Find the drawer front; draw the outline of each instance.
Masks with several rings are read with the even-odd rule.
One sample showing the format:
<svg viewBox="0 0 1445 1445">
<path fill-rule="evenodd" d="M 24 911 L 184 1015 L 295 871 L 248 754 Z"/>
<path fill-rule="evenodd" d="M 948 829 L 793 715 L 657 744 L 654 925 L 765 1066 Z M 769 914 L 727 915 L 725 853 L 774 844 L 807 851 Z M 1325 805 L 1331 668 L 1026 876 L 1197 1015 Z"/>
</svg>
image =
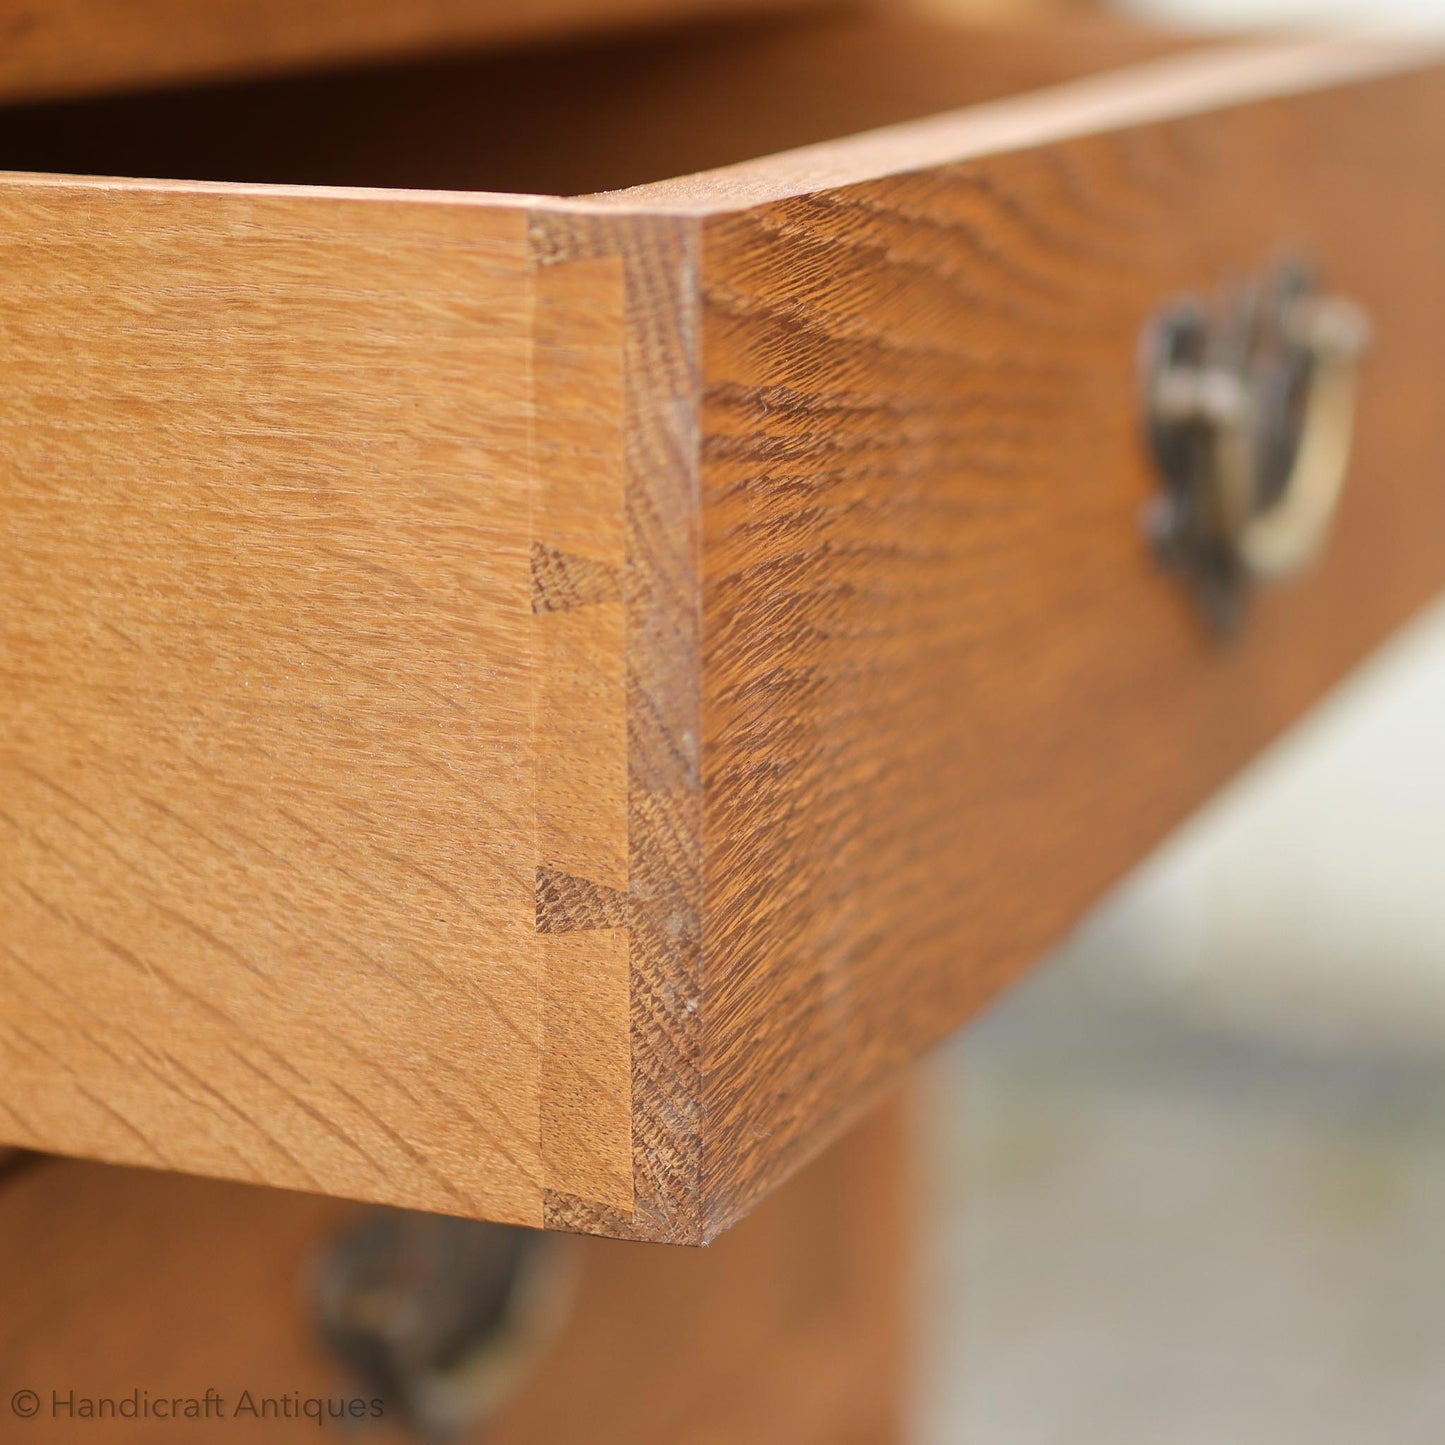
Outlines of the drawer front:
<svg viewBox="0 0 1445 1445">
<path fill-rule="evenodd" d="M 993 995 L 1071 927 L 1092 901 L 1445 581 L 1445 294 L 1431 277 L 1445 253 L 1445 168 L 1445 83 L 1439 71 L 1191 111 L 1190 83 L 1214 62 L 1206 55 L 1139 72 L 1180 114 L 1023 147 L 1030 117 L 1001 107 L 979 130 L 992 155 L 854 182 L 826 147 L 798 160 L 807 188 L 702 221 L 704 739 L 707 1127 L 733 1146 L 707 1153 L 704 1189 L 718 1226 L 813 1148 L 832 1120 Z M 1306 575 L 1256 591 L 1236 637 L 1215 638 L 1186 589 L 1157 563 L 1143 521 L 1161 486 L 1142 440 L 1139 338 L 1164 303 L 1241 280 L 1293 253 L 1372 316 L 1376 340 L 1364 368 L 1353 465 L 1327 553 Z M 879 139 L 872 163 L 908 144 L 922 157 L 933 138 L 906 128 Z M 730 178 L 734 194 L 782 185 L 766 165 Z M 1070 103 L 1124 109 L 1125 92 L 1082 87 Z"/>
<path fill-rule="evenodd" d="M 1431 278 L 1445 247 L 1445 195 L 1429 140 L 1445 117 L 1445 88 L 1412 51 L 1302 43 L 1207 52 L 715 174 L 585 201 L 11 177 L 0 182 L 1 498 L 0 659 L 17 699 L 0 720 L 1 1138 L 10 1143 L 532 1224 L 696 1243 L 727 1226 L 834 1134 L 899 1069 L 1003 986 L 1135 860 L 1445 581 L 1445 436 L 1434 401 L 1445 315 Z M 1256 597 L 1242 635 L 1221 645 L 1145 545 L 1139 517 L 1158 487 L 1140 441 L 1137 338 L 1158 306 L 1288 252 L 1306 255 L 1375 319 L 1353 473 L 1330 550 L 1310 576 Z"/>
</svg>

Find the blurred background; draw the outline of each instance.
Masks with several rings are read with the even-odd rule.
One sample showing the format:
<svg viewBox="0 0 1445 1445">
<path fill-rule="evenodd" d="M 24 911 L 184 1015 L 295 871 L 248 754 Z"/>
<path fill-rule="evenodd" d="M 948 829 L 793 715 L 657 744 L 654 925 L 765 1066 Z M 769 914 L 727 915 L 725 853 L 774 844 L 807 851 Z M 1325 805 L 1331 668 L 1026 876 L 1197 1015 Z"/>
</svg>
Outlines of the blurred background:
<svg viewBox="0 0 1445 1445">
<path fill-rule="evenodd" d="M 940 1445 L 1215 1445 L 1226 1441 L 1284 1445 L 1437 1445 L 1445 1436 L 1445 604 L 1436 606 L 1183 830 L 1104 904 L 1059 953 L 935 1059 L 929 1081 L 927 1125 L 931 1163 L 919 1441 Z"/>
<path fill-rule="evenodd" d="M 1388 25 L 1437 31 L 1445 26 L 1445 9 L 1440 0 L 1356 0 L 1117 0 L 1117 6 L 1143 19 L 1180 24 L 1193 28 L 1252 29 L 1270 25 L 1349 26 L 1366 22 L 1375 27 Z"/>
</svg>

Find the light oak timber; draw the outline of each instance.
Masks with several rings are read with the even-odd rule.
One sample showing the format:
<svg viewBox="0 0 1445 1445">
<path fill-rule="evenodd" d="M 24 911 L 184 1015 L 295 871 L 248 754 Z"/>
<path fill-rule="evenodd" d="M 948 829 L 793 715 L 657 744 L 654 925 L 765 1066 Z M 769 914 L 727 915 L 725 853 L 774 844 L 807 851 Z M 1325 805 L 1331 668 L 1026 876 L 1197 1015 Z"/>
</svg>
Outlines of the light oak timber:
<svg viewBox="0 0 1445 1445">
<path fill-rule="evenodd" d="M 626 326 L 623 268 L 615 256 L 568 267 L 534 266 L 533 388 L 548 400 L 534 421 L 531 599 L 535 661 L 536 877 L 579 877 L 622 898 L 628 891 L 625 572 L 626 550 L 624 347 Z M 543 970 L 541 1134 L 548 1187 L 632 1214 L 631 1061 L 628 1031 L 630 934 L 624 918 L 605 928 L 562 907 L 549 909 L 539 886 L 536 923 Z"/>
<path fill-rule="evenodd" d="M 4 1137 L 56 1150 L 537 1222 L 545 1183 L 537 1149 L 542 1045 L 530 847 L 517 851 L 532 814 L 529 306 L 524 212 L 298 198 L 15 185 L 0 192 L 6 391 L 0 426 L 4 460 L 2 814 Z"/>
<path fill-rule="evenodd" d="M 1298 41 L 1214 48 L 716 172 L 593 198 L 19 176 L 0 179 L 1 662 L 16 700 L 1 722 L 0 1138 L 8 1143 L 570 1229 L 694 1243 L 713 1238 L 822 1147 L 915 1057 L 1004 987 L 1124 871 L 1445 582 L 1445 422 L 1434 403 L 1445 308 L 1430 280 L 1445 249 L 1445 189 L 1438 181 L 1445 84 L 1419 44 Z M 1354 474 L 1331 550 L 1311 576 L 1258 598 L 1243 637 L 1220 647 L 1148 553 L 1138 518 L 1156 486 L 1137 434 L 1134 358 L 1140 328 L 1161 302 L 1251 270 L 1295 247 L 1375 317 Z"/>
</svg>

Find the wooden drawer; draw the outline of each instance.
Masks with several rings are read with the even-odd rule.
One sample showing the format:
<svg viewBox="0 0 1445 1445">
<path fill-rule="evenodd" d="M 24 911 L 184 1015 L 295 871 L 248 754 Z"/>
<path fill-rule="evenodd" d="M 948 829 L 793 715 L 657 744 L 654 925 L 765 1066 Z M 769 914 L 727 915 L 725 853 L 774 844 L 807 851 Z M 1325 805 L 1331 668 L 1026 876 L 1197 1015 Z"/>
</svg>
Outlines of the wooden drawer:
<svg viewBox="0 0 1445 1445">
<path fill-rule="evenodd" d="M 654 45 L 614 92 L 539 88 L 523 112 L 504 65 L 20 113 L 0 126 L 0 162 L 81 173 L 214 175 L 199 182 L 9 173 L 0 184 L 0 659 L 9 691 L 0 732 L 0 1138 L 11 1144 L 523 1223 L 684 1242 L 711 1239 L 830 1138 L 900 1069 L 1017 975 L 1121 873 L 1445 581 L 1441 156 L 1445 82 L 1418 45 L 1270 42 L 1136 61 L 1154 43 L 1102 33 L 986 37 L 851 22 L 761 28 L 699 53 Z M 1306 578 L 1258 597 L 1242 635 L 1221 645 L 1145 545 L 1139 514 L 1158 486 L 1140 439 L 1134 352 L 1154 310 L 1292 249 L 1374 316 L 1354 472 L 1328 556 Z M 963 109 L 709 173 L 576 200 L 540 194 L 613 184 L 639 152 L 672 172 L 952 105 Z M 494 147 L 520 114 L 537 118 L 536 146 Z"/>
</svg>

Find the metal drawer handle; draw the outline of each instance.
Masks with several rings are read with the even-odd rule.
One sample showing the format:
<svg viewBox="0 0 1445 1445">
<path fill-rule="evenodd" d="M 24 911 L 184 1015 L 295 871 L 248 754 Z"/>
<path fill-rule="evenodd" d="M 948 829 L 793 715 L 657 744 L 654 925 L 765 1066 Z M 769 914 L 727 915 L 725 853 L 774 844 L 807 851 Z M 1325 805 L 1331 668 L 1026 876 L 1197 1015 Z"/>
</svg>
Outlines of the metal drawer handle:
<svg viewBox="0 0 1445 1445">
<path fill-rule="evenodd" d="M 1307 269 L 1293 263 L 1278 268 L 1264 281 L 1225 293 L 1209 308 L 1193 299 L 1175 303 L 1156 319 L 1145 338 L 1144 379 L 1149 441 L 1165 487 L 1150 517 L 1150 529 L 1163 562 L 1187 575 L 1209 619 L 1223 632 L 1234 629 L 1251 582 L 1289 576 L 1308 564 L 1324 546 L 1349 466 L 1360 356 L 1369 342 L 1369 322 L 1353 302 L 1318 294 Z"/>
<path fill-rule="evenodd" d="M 316 1285 L 316 1318 L 325 1344 L 368 1393 L 382 1402 L 384 1415 L 424 1442 L 447 1442 L 470 1436 L 490 1422 L 529 1381 L 569 1316 L 577 1257 L 571 1239 L 537 1230 L 391 1209 L 373 1209 L 331 1243 Z"/>
</svg>

